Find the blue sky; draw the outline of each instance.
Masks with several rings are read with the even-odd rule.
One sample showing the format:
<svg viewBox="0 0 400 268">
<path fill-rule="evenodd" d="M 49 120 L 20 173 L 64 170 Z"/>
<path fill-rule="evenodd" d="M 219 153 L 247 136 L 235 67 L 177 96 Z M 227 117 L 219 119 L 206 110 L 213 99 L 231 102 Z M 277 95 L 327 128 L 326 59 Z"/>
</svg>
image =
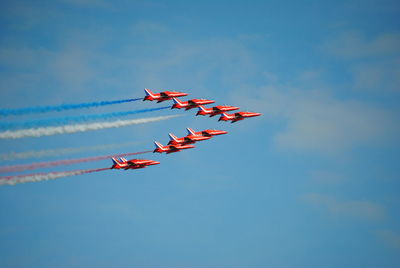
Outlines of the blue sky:
<svg viewBox="0 0 400 268">
<path fill-rule="evenodd" d="M 154 139 L 167 144 L 168 131 L 183 137 L 186 127 L 197 129 L 214 128 L 226 130 L 230 133 L 198 144 L 196 149 L 169 155 L 147 154 L 142 157 L 161 161 L 160 165 L 143 170 L 127 171 L 114 170 L 44 182 L 0 187 L 0 267 L 329 267 L 400 267 L 399 167 L 400 38 L 398 1 L 134 1 L 58 0 L 54 1 L 2 1 L 0 11 L 0 108 L 13 108 L 134 98 L 143 96 L 143 88 L 180 90 L 190 93 L 190 98 L 212 98 L 219 104 L 231 104 L 250 111 L 263 112 L 264 116 L 233 124 L 218 123 L 215 118 L 195 117 L 193 112 L 162 110 L 145 116 L 177 114 L 185 116 L 165 121 L 127 127 L 66 135 L 0 141 L 0 154 L 4 153 L 137 142 L 125 148 L 52 157 L 52 160 L 148 150 L 152 148 Z M 165 104 L 135 102 L 101 108 L 1 119 L 5 122 L 113 112 L 160 107 Z M 42 170 L 46 171 L 109 167 L 112 161 L 103 161 Z M 50 159 L 24 159 L 19 163 L 30 163 Z M 125 118 L 141 118 L 141 114 Z"/>
</svg>

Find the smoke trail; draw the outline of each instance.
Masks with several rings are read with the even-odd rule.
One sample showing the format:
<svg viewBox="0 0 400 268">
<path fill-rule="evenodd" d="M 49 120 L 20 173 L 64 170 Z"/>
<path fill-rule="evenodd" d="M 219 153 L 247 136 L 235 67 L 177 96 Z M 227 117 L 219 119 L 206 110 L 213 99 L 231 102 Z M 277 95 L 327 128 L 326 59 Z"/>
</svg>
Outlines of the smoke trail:
<svg viewBox="0 0 400 268">
<path fill-rule="evenodd" d="M 175 117 L 179 117 L 181 115 L 172 115 L 168 116 L 164 116 L 145 118 L 129 120 L 120 120 L 109 122 L 101 122 L 86 124 L 80 124 L 59 126 L 38 128 L 25 129 L 12 131 L 11 130 L 2 132 L 0 132 L 0 139 L 14 139 L 28 137 L 37 137 L 54 135 L 59 134 L 67 134 L 79 132 L 84 132 L 88 131 L 97 130 L 109 128 L 115 128 L 138 124 L 141 124 L 153 122 L 170 119 Z"/>
<path fill-rule="evenodd" d="M 91 146 L 72 148 L 67 148 L 53 149 L 37 151 L 31 151 L 16 153 L 18 152 L 13 152 L 5 154 L 0 154 L 0 161 L 8 161 L 20 159 L 33 158 L 40 158 L 45 157 L 65 155 L 77 153 L 81 152 L 96 151 L 112 149 L 127 147 L 135 145 L 143 144 L 145 142 L 128 142 L 130 143 L 112 144 L 101 145 L 95 146 Z"/>
<path fill-rule="evenodd" d="M 76 104 L 66 104 L 51 106 L 47 106 L 31 107 L 16 109 L 0 109 L 0 116 L 22 115 L 36 113 L 42 113 L 55 111 L 57 112 L 74 109 L 97 107 L 103 106 L 123 103 L 137 101 L 143 98 L 136 98 L 134 99 L 128 99 L 112 101 L 105 101 L 95 102 Z"/>
<path fill-rule="evenodd" d="M 12 172 L 28 170 L 36 169 L 40 168 L 57 166 L 62 165 L 69 165 L 79 163 L 97 161 L 107 159 L 109 159 L 113 157 L 120 157 L 136 155 L 149 153 L 153 151 L 141 151 L 143 152 L 128 153 L 112 155 L 99 156 L 95 157 L 91 157 L 75 159 L 61 160 L 49 162 L 33 163 L 34 164 L 18 165 L 6 166 L 0 167 L 0 171 L 1 173 L 8 172 Z"/>
<path fill-rule="evenodd" d="M 8 129 L 17 127 L 22 128 L 28 128 L 53 125 L 58 124 L 76 123 L 96 120 L 99 119 L 106 119 L 136 114 L 149 112 L 161 110 L 170 108 L 170 106 L 166 106 L 162 107 L 137 110 L 121 112 L 117 112 L 101 114 L 85 115 L 64 117 L 62 118 L 54 118 L 41 120 L 37 120 L 18 122 L 0 122 L 0 128 L 4 129 Z"/>
<path fill-rule="evenodd" d="M 37 182 L 45 180 L 51 180 L 65 177 L 70 176 L 74 176 L 79 175 L 96 172 L 107 170 L 111 169 L 109 168 L 102 168 L 100 169 L 78 170 L 73 171 L 61 172 L 42 173 L 14 176 L 10 176 L 0 177 L 0 185 L 7 185 L 5 184 L 13 185 L 21 183 L 32 182 Z"/>
</svg>

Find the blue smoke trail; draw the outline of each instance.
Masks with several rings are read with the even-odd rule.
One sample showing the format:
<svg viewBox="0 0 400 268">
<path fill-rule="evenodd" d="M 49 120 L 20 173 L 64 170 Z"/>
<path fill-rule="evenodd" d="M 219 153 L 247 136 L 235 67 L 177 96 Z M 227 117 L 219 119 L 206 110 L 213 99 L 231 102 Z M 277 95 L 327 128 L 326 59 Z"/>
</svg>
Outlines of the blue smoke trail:
<svg viewBox="0 0 400 268">
<path fill-rule="evenodd" d="M 0 109 L 0 116 L 3 116 L 21 115 L 37 113 L 43 113 L 56 111 L 57 112 L 68 110 L 85 108 L 98 107 L 103 106 L 123 103 L 137 101 L 144 98 L 136 98 L 134 99 L 130 99 L 111 101 L 105 101 L 95 102 L 76 104 L 65 104 L 53 106 L 45 106 L 31 107 L 16 109 Z"/>
<path fill-rule="evenodd" d="M 101 119 L 106 119 L 124 116 L 155 111 L 166 109 L 170 108 L 170 106 L 165 106 L 163 107 L 146 109 L 129 111 L 121 112 L 117 112 L 101 114 L 86 115 L 74 116 L 59 118 L 53 118 L 41 120 L 37 120 L 17 122 L 4 122 L 0 123 L 0 129 L 21 128 L 32 128 L 44 126 L 59 125 L 71 123 L 75 123 L 91 121 Z"/>
</svg>

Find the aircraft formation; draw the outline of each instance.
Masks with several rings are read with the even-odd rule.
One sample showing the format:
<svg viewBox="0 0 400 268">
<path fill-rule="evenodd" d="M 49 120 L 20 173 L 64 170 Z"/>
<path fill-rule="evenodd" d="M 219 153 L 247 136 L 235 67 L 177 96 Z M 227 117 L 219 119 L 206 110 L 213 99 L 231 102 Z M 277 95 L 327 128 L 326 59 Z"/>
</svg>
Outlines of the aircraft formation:
<svg viewBox="0 0 400 268">
<path fill-rule="evenodd" d="M 68 134 L 110 128 L 122 127 L 131 125 L 147 123 L 170 119 L 179 116 L 174 115 L 140 118 L 139 119 L 98 121 L 100 119 L 118 118 L 122 116 L 153 112 L 165 109 L 176 109 L 186 111 L 197 109 L 196 116 L 219 117 L 218 121 L 222 121 L 234 123 L 252 117 L 260 116 L 261 113 L 238 111 L 240 107 L 225 105 L 215 105 L 215 101 L 203 98 L 197 99 L 182 100 L 178 98 L 189 96 L 188 92 L 166 91 L 155 93 L 148 89 L 144 89 L 145 97 L 110 101 L 111 100 L 93 102 L 47 106 L 29 107 L 14 109 L 0 109 L 0 139 L 15 139 L 27 137 L 38 137 L 62 134 Z M 207 141 L 216 136 L 227 134 L 226 130 L 208 129 L 197 131 L 187 127 L 187 135 L 182 137 L 175 136 L 172 132 L 168 134 L 170 138 L 166 146 L 157 141 L 153 141 L 156 149 L 138 152 L 90 157 L 23 164 L 0 166 L 0 173 L 17 172 L 42 168 L 60 166 L 108 159 L 112 159 L 112 166 L 107 168 L 89 169 L 55 172 L 25 174 L 0 177 L 0 185 L 8 184 L 13 185 L 18 183 L 33 182 L 60 178 L 69 176 L 73 176 L 114 169 L 124 170 L 141 169 L 161 163 L 159 161 L 144 159 L 134 159 L 128 160 L 123 157 L 149 153 L 169 154 L 195 148 L 196 142 Z M 141 100 L 159 103 L 171 101 L 171 105 L 146 109 L 98 114 L 82 114 L 75 116 L 26 121 L 1 121 L 5 117 L 54 112 L 60 112 L 75 109 L 83 109 L 100 107 Z M 33 158 L 48 154 L 53 155 L 60 155 L 71 150 L 67 148 L 56 150 L 25 152 L 6 156 L 11 158 L 17 155 Z M 216 106 L 210 107 L 205 107 L 212 104 Z"/>
<path fill-rule="evenodd" d="M 230 121 L 234 123 L 248 118 L 262 115 L 261 113 L 249 112 L 236 112 L 232 114 L 226 113 L 229 111 L 239 110 L 240 108 L 235 106 L 219 105 L 209 108 L 205 108 L 204 105 L 215 103 L 215 100 L 201 99 L 191 99 L 187 101 L 182 101 L 177 98 L 180 97 L 188 96 L 188 93 L 173 91 L 166 91 L 158 93 L 154 93 L 149 89 L 144 89 L 146 95 L 143 99 L 143 101 L 155 101 L 158 103 L 173 99 L 173 104 L 170 109 L 185 109 L 185 111 L 195 108 L 199 108 L 196 116 L 200 115 L 212 117 L 217 115 L 221 115 L 218 121 Z M 152 153 L 164 153 L 168 154 L 182 151 L 183 150 L 195 148 L 194 144 L 197 142 L 208 140 L 217 135 L 227 134 L 227 131 L 206 129 L 202 131 L 196 132 L 192 128 L 187 128 L 188 135 L 180 138 L 169 132 L 170 140 L 166 146 L 157 141 L 154 142 L 156 148 Z M 144 168 L 150 165 L 160 164 L 160 162 L 151 160 L 139 159 L 126 160 L 125 158 L 112 158 L 113 164 L 112 169 L 133 169 Z"/>
</svg>

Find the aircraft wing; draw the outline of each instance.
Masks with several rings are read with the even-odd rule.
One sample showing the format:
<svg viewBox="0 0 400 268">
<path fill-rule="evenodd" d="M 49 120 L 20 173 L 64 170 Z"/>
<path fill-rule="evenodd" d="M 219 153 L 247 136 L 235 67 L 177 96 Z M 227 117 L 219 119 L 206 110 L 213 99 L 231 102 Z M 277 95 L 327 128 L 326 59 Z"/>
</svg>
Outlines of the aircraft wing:
<svg viewBox="0 0 400 268">
<path fill-rule="evenodd" d="M 169 97 L 169 94 L 165 92 L 160 92 L 160 96 L 165 97 Z"/>
<path fill-rule="evenodd" d="M 191 138 L 187 136 L 185 136 L 184 139 L 185 141 L 189 142 L 193 142 L 195 141 Z"/>
<path fill-rule="evenodd" d="M 179 150 L 176 146 L 172 145 L 169 146 L 169 147 L 171 151 L 179 151 Z"/>
</svg>

